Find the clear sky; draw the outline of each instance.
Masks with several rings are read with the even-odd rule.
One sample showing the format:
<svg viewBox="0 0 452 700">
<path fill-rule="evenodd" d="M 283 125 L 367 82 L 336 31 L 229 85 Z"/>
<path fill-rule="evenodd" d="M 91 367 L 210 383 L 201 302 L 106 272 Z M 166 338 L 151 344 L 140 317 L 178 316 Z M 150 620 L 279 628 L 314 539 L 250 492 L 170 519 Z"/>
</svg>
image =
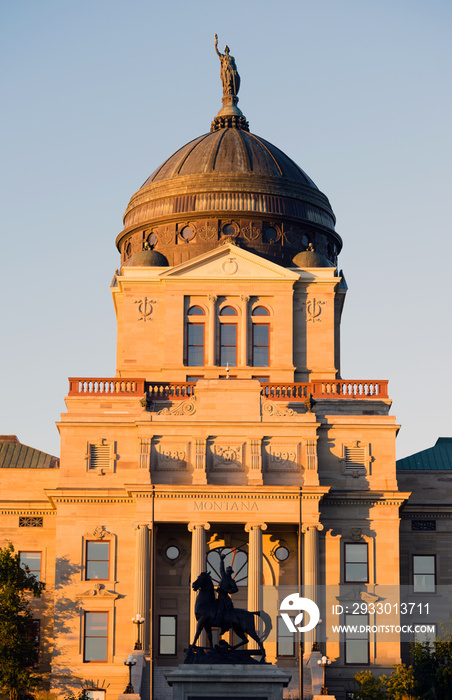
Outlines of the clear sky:
<svg viewBox="0 0 452 700">
<path fill-rule="evenodd" d="M 202 0 L 156 2 L 140 0 L 4 0 L 0 7 L 0 49 L 2 62 L 0 152 L 2 252 L 0 433 L 16 434 L 23 443 L 59 455 L 59 440 L 55 424 L 64 408 L 68 376 L 115 376 L 115 318 L 108 285 L 120 260 L 114 244 L 129 198 L 160 163 L 186 142 L 207 131 L 222 102 L 218 63 L 212 37 L 217 31 L 221 50 L 227 42 L 241 74 L 240 104 L 253 132 L 277 145 L 302 167 L 330 199 L 345 246 L 339 260 L 350 288 L 343 317 L 342 372 L 344 378 L 388 379 L 394 412 L 402 426 L 398 439 L 398 458 L 433 445 L 438 436 L 451 436 L 451 189 L 452 181 L 451 112 L 452 4 L 447 0 L 302 0 L 209 2 Z"/>
</svg>

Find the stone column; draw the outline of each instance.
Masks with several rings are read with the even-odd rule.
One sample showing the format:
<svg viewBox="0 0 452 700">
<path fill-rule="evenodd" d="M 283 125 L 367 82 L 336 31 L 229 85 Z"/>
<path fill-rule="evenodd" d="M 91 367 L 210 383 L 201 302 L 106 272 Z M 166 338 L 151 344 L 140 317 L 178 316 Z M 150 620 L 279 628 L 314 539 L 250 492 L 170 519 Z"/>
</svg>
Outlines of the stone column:
<svg viewBox="0 0 452 700">
<path fill-rule="evenodd" d="M 189 643 L 192 643 L 196 631 L 195 604 L 197 594 L 191 587 L 198 577 L 200 573 L 206 570 L 206 548 L 205 531 L 210 529 L 210 523 L 189 523 L 188 528 L 192 535 L 191 560 L 190 602 L 190 636 Z"/>
<path fill-rule="evenodd" d="M 241 330 L 240 353 L 239 366 L 247 366 L 248 342 L 248 308 L 249 296 L 245 295 L 241 295 Z"/>
<path fill-rule="evenodd" d="M 262 610 L 262 606 L 263 598 L 262 594 L 263 576 L 263 557 L 262 532 L 267 529 L 267 524 L 261 524 L 247 523 L 244 528 L 249 534 L 248 561 L 248 596 L 247 605 L 250 612 Z M 255 649 L 259 646 L 251 639 L 247 647 L 250 649 Z M 256 622 L 256 627 L 259 618 L 255 618 Z"/>
<path fill-rule="evenodd" d="M 317 524 L 302 525 L 303 539 L 303 596 L 317 602 L 318 564 L 318 538 L 317 533 L 323 529 L 323 525 Z M 316 628 L 304 633 L 304 650 L 306 655 L 311 652 L 313 643 L 316 641 Z"/>
<path fill-rule="evenodd" d="M 208 295 L 208 309 L 209 313 L 208 318 L 208 330 L 207 361 L 207 365 L 211 366 L 215 364 L 215 338 L 216 316 L 216 305 L 217 295 Z"/>
<path fill-rule="evenodd" d="M 142 644 L 144 650 L 146 647 L 146 641 L 148 637 L 149 623 L 149 533 L 150 525 L 147 523 L 135 523 L 133 527 L 136 531 L 135 579 L 135 606 L 133 612 L 134 617 L 138 612 L 145 620 L 142 626 L 141 635 Z"/>
</svg>

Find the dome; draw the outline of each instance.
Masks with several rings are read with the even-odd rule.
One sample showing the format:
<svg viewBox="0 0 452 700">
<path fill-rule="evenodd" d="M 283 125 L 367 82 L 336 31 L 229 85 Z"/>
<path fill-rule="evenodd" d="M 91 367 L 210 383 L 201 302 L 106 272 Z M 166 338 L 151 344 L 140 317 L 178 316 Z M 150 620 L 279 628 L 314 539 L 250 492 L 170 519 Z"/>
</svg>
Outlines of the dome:
<svg viewBox="0 0 452 700">
<path fill-rule="evenodd" d="M 127 264 L 128 267 L 168 267 L 168 261 L 166 257 L 162 254 L 155 250 L 143 250 L 137 253 L 132 256 Z"/>
<path fill-rule="evenodd" d="M 326 257 L 320 254 L 309 248 L 305 250 L 300 252 L 293 258 L 293 262 L 297 267 L 304 268 L 329 267 L 333 267 L 333 263 L 329 261 Z"/>
<path fill-rule="evenodd" d="M 222 99 L 233 100 L 233 104 L 226 105 L 215 118 L 210 132 L 196 138 L 179 149 L 152 173 L 131 199 L 124 215 L 124 228 L 116 240 L 124 265 L 135 254 L 141 252 L 144 241 L 164 254 L 171 266 L 213 249 L 226 236 L 232 236 L 240 246 L 290 268 L 294 256 L 311 245 L 334 266 L 343 243 L 334 229 L 335 217 L 328 199 L 305 172 L 289 157 L 274 145 L 249 131 L 248 123 L 236 106 L 238 97 Z"/>
</svg>

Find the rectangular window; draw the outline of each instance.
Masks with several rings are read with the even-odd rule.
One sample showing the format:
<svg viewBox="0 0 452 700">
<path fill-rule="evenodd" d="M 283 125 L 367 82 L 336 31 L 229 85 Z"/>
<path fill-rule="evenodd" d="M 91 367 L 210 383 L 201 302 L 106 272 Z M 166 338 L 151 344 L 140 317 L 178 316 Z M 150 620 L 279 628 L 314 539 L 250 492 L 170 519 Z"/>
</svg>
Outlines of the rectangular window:
<svg viewBox="0 0 452 700">
<path fill-rule="evenodd" d="M 295 656 L 295 643 L 296 635 L 289 631 L 283 619 L 278 617 L 277 620 L 277 657 L 291 657 Z"/>
<path fill-rule="evenodd" d="M 176 655 L 177 645 L 176 635 L 177 623 L 177 616 L 165 616 L 163 615 L 159 617 L 159 654 L 162 655 L 172 656 Z"/>
<path fill-rule="evenodd" d="M 88 541 L 86 544 L 86 563 L 85 576 L 86 580 L 96 579 L 101 580 L 109 580 L 110 542 L 94 541 Z"/>
<path fill-rule="evenodd" d="M 29 573 L 33 574 L 37 581 L 41 581 L 41 552 L 19 552 L 20 562 L 20 566 L 24 569 L 28 569 Z"/>
<path fill-rule="evenodd" d="M 84 618 L 84 662 L 107 662 L 108 620 L 108 612 L 85 612 Z"/>
<path fill-rule="evenodd" d="M 415 642 L 422 644 L 426 644 L 432 647 L 436 639 L 437 633 L 436 628 L 436 624 L 432 624 L 428 621 L 417 623 L 416 626 L 417 630 L 415 633 Z"/>
<path fill-rule="evenodd" d="M 256 379 L 260 382 L 263 383 L 267 383 L 270 381 L 270 377 L 268 376 L 257 376 L 253 375 L 252 378 L 252 379 Z"/>
<path fill-rule="evenodd" d="M 264 367 L 269 366 L 269 325 L 259 324 L 253 324 L 253 346 L 252 365 L 258 367 Z"/>
<path fill-rule="evenodd" d="M 345 544 L 345 582 L 368 582 L 368 547 L 366 543 L 352 543 L 348 544 Z"/>
<path fill-rule="evenodd" d="M 220 366 L 236 366 L 237 344 L 237 328 L 236 324 L 228 324 L 222 323 L 220 326 Z"/>
<path fill-rule="evenodd" d="M 30 655 L 26 662 L 26 667 L 38 668 L 39 664 L 40 629 L 40 620 L 36 619 L 28 621 L 26 628 L 26 635 L 30 640 L 32 644 L 32 649 L 30 649 Z"/>
<path fill-rule="evenodd" d="M 424 593 L 435 592 L 436 578 L 436 566 L 435 555 L 413 555 L 413 592 L 420 592 Z"/>
<path fill-rule="evenodd" d="M 187 366 L 203 366 L 204 362 L 204 324 L 198 324 L 188 323 L 187 328 Z"/>
<path fill-rule="evenodd" d="M 345 664 L 353 664 L 362 665 L 369 664 L 369 642 L 367 628 L 369 622 L 368 615 L 345 615 L 345 623 L 346 627 L 345 638 Z"/>
</svg>

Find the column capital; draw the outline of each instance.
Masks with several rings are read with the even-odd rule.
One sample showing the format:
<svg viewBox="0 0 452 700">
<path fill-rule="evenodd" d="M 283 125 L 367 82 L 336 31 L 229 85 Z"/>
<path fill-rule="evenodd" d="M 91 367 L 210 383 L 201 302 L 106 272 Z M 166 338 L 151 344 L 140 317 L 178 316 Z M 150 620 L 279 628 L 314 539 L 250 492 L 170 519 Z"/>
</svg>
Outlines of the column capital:
<svg viewBox="0 0 452 700">
<path fill-rule="evenodd" d="M 319 523 L 303 523 L 301 527 L 301 531 L 304 535 L 308 530 L 312 531 L 314 530 L 319 532 L 323 530 L 324 528 L 323 524 Z"/>
<path fill-rule="evenodd" d="M 241 301 L 245 303 L 249 302 L 250 298 L 250 296 L 248 295 L 241 295 Z"/>
<path fill-rule="evenodd" d="M 265 531 L 267 528 L 267 524 L 263 523 L 246 523 L 245 526 L 245 530 L 246 532 L 250 532 L 252 530 L 256 530 L 261 529 L 259 530 Z"/>
<path fill-rule="evenodd" d="M 141 522 L 137 521 L 139 522 L 135 522 L 131 525 L 134 530 L 147 529 L 152 530 L 153 525 L 151 524 L 153 523 L 145 522 Z"/>
<path fill-rule="evenodd" d="M 187 526 L 189 531 L 192 532 L 195 530 L 199 529 L 203 529 L 207 531 L 209 530 L 211 526 L 210 523 L 206 522 L 202 523 L 196 522 L 189 522 Z"/>
<path fill-rule="evenodd" d="M 208 294 L 208 299 L 211 303 L 215 303 L 216 302 L 218 298 L 217 295 Z"/>
</svg>

